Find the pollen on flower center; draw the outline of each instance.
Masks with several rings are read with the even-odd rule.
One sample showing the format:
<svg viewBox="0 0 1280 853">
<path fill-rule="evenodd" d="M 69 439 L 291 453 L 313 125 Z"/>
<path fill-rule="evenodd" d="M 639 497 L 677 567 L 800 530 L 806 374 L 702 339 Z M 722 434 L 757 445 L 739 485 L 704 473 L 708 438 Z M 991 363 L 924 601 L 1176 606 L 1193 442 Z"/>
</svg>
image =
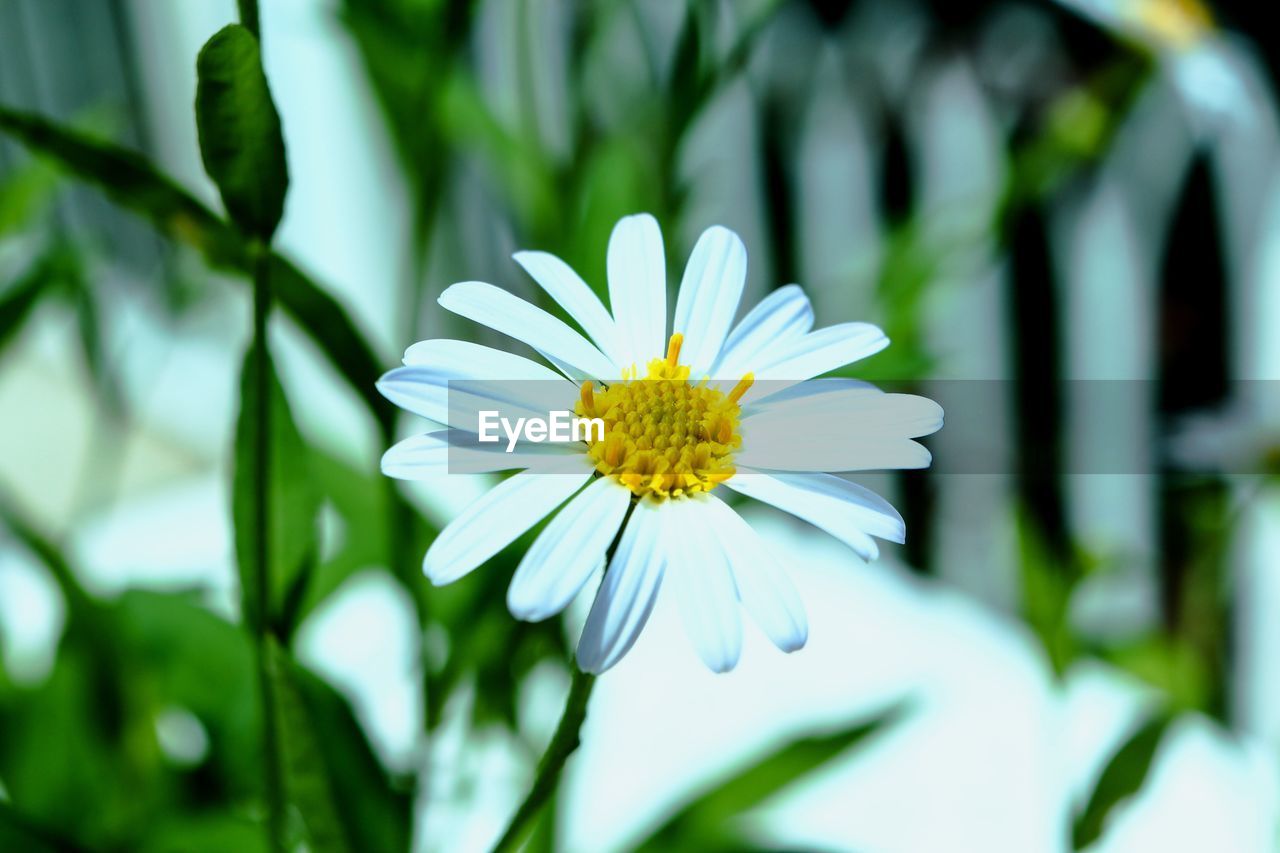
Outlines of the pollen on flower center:
<svg viewBox="0 0 1280 853">
<path fill-rule="evenodd" d="M 598 388 L 589 381 L 584 382 L 574 411 L 579 417 L 601 418 L 605 423 L 604 438 L 588 442 L 590 456 L 600 474 L 615 477 L 635 494 L 666 498 L 708 491 L 733 476 L 732 453 L 742 445 L 739 430 L 739 401 L 754 379 L 747 373 L 728 394 L 705 381 L 689 382 L 690 367 L 678 363 L 683 336 L 677 332 L 671 339 L 666 357 L 650 360 L 644 378 L 634 369 L 625 372 L 622 381 Z"/>
</svg>

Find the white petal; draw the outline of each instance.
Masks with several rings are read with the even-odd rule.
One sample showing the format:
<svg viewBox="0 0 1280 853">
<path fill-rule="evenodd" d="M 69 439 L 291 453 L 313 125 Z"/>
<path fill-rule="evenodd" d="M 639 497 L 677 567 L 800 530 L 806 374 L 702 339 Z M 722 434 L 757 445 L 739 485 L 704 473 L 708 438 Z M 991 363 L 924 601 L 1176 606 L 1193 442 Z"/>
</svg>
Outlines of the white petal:
<svg viewBox="0 0 1280 853">
<path fill-rule="evenodd" d="M 426 367 L 444 372 L 448 370 L 453 378 L 540 380 L 567 381 L 553 370 L 530 359 L 501 350 L 467 341 L 447 339 L 431 339 L 415 343 L 406 350 L 403 359 L 404 365 Z"/>
<path fill-rule="evenodd" d="M 522 472 L 509 477 L 472 503 L 436 537 L 424 557 L 424 572 L 433 584 L 441 585 L 453 582 L 473 570 L 517 538 L 576 492 L 593 473 L 584 463 L 578 473 L 554 474 Z"/>
<path fill-rule="evenodd" d="M 507 443 L 478 444 L 457 435 L 456 431 L 442 430 L 411 436 L 394 445 L 384 453 L 381 463 L 382 474 L 398 479 L 417 480 L 449 474 L 489 473 L 555 465 L 559 457 L 582 454 L 582 445 L 538 444 L 518 443 L 510 453 L 506 451 Z"/>
<path fill-rule="evenodd" d="M 776 507 L 820 528 L 851 547 L 865 559 L 871 560 L 878 556 L 878 549 L 870 535 L 900 543 L 905 540 L 905 525 L 900 516 L 888 502 L 870 490 L 834 476 L 823 474 L 768 474 L 752 470 L 740 470 L 726 485 L 742 494 Z"/>
<path fill-rule="evenodd" d="M 746 418 L 753 414 L 765 411 L 784 403 L 809 403 L 810 399 L 820 397 L 826 399 L 828 395 L 857 392 L 883 394 L 882 389 L 867 381 L 841 377 L 830 377 L 810 380 L 795 384 L 788 385 L 775 393 L 763 395 L 742 408 L 742 417 Z"/>
<path fill-rule="evenodd" d="M 631 498 L 631 492 L 611 478 L 600 478 L 574 497 L 551 521 L 538 537 L 519 564 L 508 591 L 508 609 L 518 618 L 530 621 L 539 621 L 560 613 L 576 595 L 598 565 L 621 525 Z"/>
<path fill-rule="evenodd" d="M 708 499 L 712 527 L 727 553 L 743 606 L 773 643 L 784 652 L 793 652 L 805 646 L 808 634 L 807 617 L 801 600 L 792 582 L 758 534 L 740 515 L 713 494 Z"/>
<path fill-rule="evenodd" d="M 810 441 L 838 441 L 843 435 L 848 441 L 899 438 L 916 438 L 934 433 L 942 427 L 943 411 L 935 401 L 918 395 L 885 393 L 873 388 L 851 387 L 822 394 L 796 395 L 784 394 L 772 396 L 752 405 L 742 417 L 744 431 L 750 429 L 754 435 L 785 436 L 790 430 Z M 822 380 L 822 385 L 833 380 Z"/>
<path fill-rule="evenodd" d="M 758 303 L 738 324 L 728 336 L 712 374 L 724 378 L 736 378 L 757 368 L 758 356 L 770 347 L 801 336 L 813 327 L 814 316 L 811 304 L 799 285 L 791 284 L 775 290 Z"/>
<path fill-rule="evenodd" d="M 910 439 L 935 432 L 942 424 L 942 409 L 932 400 L 914 395 L 886 394 L 872 389 L 852 388 L 841 391 L 780 399 L 778 394 L 750 407 L 740 424 L 744 448 L 735 456 L 739 465 L 774 470 L 813 471 L 846 471 L 928 467 L 932 457 L 924 447 Z"/>
<path fill-rule="evenodd" d="M 472 433 L 479 432 L 480 411 L 494 411 L 499 418 L 546 418 L 553 412 L 570 412 L 578 394 L 578 388 L 561 377 L 551 381 L 479 379 L 463 379 L 445 372 L 414 366 L 397 368 L 383 375 L 377 386 L 382 394 L 403 408 L 430 420 Z"/>
<path fill-rule="evenodd" d="M 703 232 L 691 254 L 681 283 L 675 312 L 674 331 L 685 335 L 680 362 L 690 366 L 695 377 L 709 372 L 720 352 L 738 307 L 747 273 L 747 251 L 738 235 L 722 226 L 715 226 Z"/>
<path fill-rule="evenodd" d="M 398 406 L 439 423 L 450 423 L 448 413 L 451 402 L 456 408 L 469 402 L 461 397 L 450 398 L 450 382 L 455 396 L 465 392 L 498 403 L 500 408 L 533 410 L 543 417 L 552 410 L 545 405 L 555 399 L 554 409 L 571 407 L 579 388 L 551 369 L 519 356 L 469 342 L 444 339 L 417 342 L 405 352 L 405 366 L 388 371 L 376 384 L 380 392 Z M 451 425 L 475 431 L 475 424 L 456 423 Z"/>
<path fill-rule="evenodd" d="M 667 577 L 682 613 L 686 631 L 699 656 L 712 671 L 722 673 L 733 669 L 741 656 L 742 630 L 737 591 L 727 554 L 714 530 L 714 516 L 710 515 L 705 497 L 693 497 L 674 503 L 671 513 L 678 518 L 677 533 L 664 536 L 663 546 L 667 553 Z"/>
<path fill-rule="evenodd" d="M 908 439 L 873 442 L 851 441 L 828 445 L 791 442 L 775 446 L 763 447 L 758 444 L 739 453 L 734 459 L 739 465 L 772 471 L 817 472 L 846 472 L 892 470 L 914 470 L 930 467 L 932 460 L 931 452 L 919 443 Z"/>
<path fill-rule="evenodd" d="M 601 379 L 611 379 L 616 371 L 612 361 L 581 335 L 562 321 L 539 308 L 493 285 L 475 281 L 453 284 L 442 293 L 438 301 L 444 308 L 523 342 L 558 362 L 570 367 L 580 375 Z"/>
<path fill-rule="evenodd" d="M 642 500 L 635 505 L 592 607 L 578 645 L 576 655 L 578 666 L 586 672 L 598 674 L 610 668 L 630 650 L 649 616 L 662 580 L 664 567 L 663 555 L 659 546 L 661 535 L 670 515 L 668 502 Z"/>
<path fill-rule="evenodd" d="M 610 238 L 607 257 L 607 269 L 611 307 L 619 339 L 617 354 L 624 366 L 635 365 L 642 370 L 646 363 L 665 354 L 666 320 L 666 266 L 661 231 L 655 219 L 647 213 L 624 217 L 615 225 Z"/>
<path fill-rule="evenodd" d="M 575 271 L 557 256 L 545 252 L 525 251 L 514 254 L 514 258 L 529 274 L 579 325 L 601 350 L 616 363 L 614 350 L 617 338 L 615 323 L 600 299 Z"/>
<path fill-rule="evenodd" d="M 810 379 L 874 354 L 888 346 L 889 340 L 878 327 L 867 323 L 845 323 L 816 330 L 801 337 L 791 339 L 761 354 L 763 364 L 754 371 L 758 385 L 763 380 L 771 380 L 775 391 L 780 382 L 795 382 Z M 762 388 L 769 388 L 771 382 L 763 382 Z"/>
</svg>

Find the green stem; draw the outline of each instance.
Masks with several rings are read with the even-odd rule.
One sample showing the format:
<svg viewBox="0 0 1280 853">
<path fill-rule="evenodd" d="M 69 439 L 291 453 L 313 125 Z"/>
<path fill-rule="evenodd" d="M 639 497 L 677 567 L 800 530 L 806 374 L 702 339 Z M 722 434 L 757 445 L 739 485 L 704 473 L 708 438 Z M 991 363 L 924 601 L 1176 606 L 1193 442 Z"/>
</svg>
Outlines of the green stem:
<svg viewBox="0 0 1280 853">
<path fill-rule="evenodd" d="M 560 777 L 567 760 L 580 744 L 580 730 L 586 716 L 587 705 L 597 676 L 586 673 L 575 667 L 573 677 L 565 707 L 557 729 L 539 764 L 534 781 L 526 797 L 493 851 L 513 851 L 519 848 L 533 821 L 558 787 Z"/>
<path fill-rule="evenodd" d="M 268 337 L 268 321 L 271 304 L 270 269 L 272 257 L 267 246 L 255 241 L 251 250 L 253 257 L 253 339 L 251 345 L 257 351 L 257 358 L 253 359 L 253 389 L 258 403 L 253 425 L 254 465 L 253 545 L 257 610 L 255 617 L 255 648 L 264 727 L 264 753 L 268 841 L 274 850 L 286 850 L 283 764 L 277 727 L 277 701 L 272 673 L 274 658 L 270 649 L 272 616 L 270 605 L 270 510 L 272 497 L 270 376 L 271 358 Z"/>
<path fill-rule="evenodd" d="M 261 43 L 259 10 L 257 0 L 237 0 L 238 15 L 243 26 Z"/>
<path fill-rule="evenodd" d="M 531 828 L 531 824 L 558 788 L 561 775 L 566 762 L 580 744 L 580 731 L 586 716 L 588 702 L 597 676 L 582 671 L 574 664 L 572 681 L 561 718 L 551 741 L 539 762 L 531 788 L 502 836 L 494 848 L 494 853 L 501 851 L 513 851 L 519 848 Z M 604 560 L 607 571 L 632 511 L 631 507 L 607 551 Z"/>
<path fill-rule="evenodd" d="M 253 547 L 256 566 L 255 581 L 258 614 L 255 627 L 255 653 L 263 719 L 264 773 L 267 811 L 267 840 L 270 848 L 282 853 L 288 848 L 286 835 L 284 765 L 279 733 L 275 671 L 278 665 L 272 634 L 270 539 L 272 470 L 271 423 L 271 357 L 268 336 L 268 322 L 272 300 L 270 272 L 273 256 L 266 242 L 254 240 L 250 246 L 253 281 L 253 339 L 251 345 L 257 352 L 252 380 L 257 403 L 253 434 L 255 461 L 253 518 L 254 522 Z M 262 46 L 258 0 L 236 0 L 240 22 Z"/>
</svg>

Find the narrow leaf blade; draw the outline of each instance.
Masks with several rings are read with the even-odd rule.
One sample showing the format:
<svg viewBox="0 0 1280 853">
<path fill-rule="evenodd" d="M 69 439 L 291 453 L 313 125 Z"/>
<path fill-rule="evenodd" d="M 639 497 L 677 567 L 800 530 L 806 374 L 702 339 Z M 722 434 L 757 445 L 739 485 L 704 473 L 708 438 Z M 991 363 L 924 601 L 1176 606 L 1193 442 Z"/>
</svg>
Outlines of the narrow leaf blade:
<svg viewBox="0 0 1280 853">
<path fill-rule="evenodd" d="M 212 267 L 243 273 L 251 271 L 247 241 L 216 214 L 133 152 L 59 126 L 39 116 L 0 107 L 0 129 L 41 155 L 51 158 L 75 176 L 98 187 L 115 202 L 150 221 L 161 232 L 200 251 Z M 392 408 L 376 393 L 375 384 L 384 367 L 345 309 L 323 288 L 286 259 L 273 254 L 271 273 L 274 294 L 279 304 L 297 320 L 334 367 L 366 403 L 386 434 L 390 431 Z"/>
<path fill-rule="evenodd" d="M 1139 728 L 1116 752 L 1103 771 L 1083 812 L 1076 818 L 1073 828 L 1073 849 L 1082 850 L 1093 844 L 1102 834 L 1109 816 L 1114 808 L 1138 792 L 1145 782 L 1157 751 L 1173 719 L 1169 714 L 1161 713 Z"/>
<path fill-rule="evenodd" d="M 759 805 L 791 783 L 822 766 L 844 752 L 896 723 L 905 714 L 906 706 L 896 705 L 870 719 L 832 734 L 801 738 L 783 746 L 731 778 L 722 782 L 683 807 L 636 847 L 641 850 L 668 850 L 676 846 L 694 844 L 700 849 L 714 849 L 720 845 L 728 849 L 742 849 L 739 839 L 727 838 L 729 820 Z"/>
<path fill-rule="evenodd" d="M 274 367 L 268 363 L 269 400 L 259 401 L 253 379 L 256 360 L 264 355 L 256 344 L 246 355 L 241 377 L 241 409 L 236 428 L 233 485 L 233 514 L 236 549 L 246 615 L 251 625 L 259 625 L 264 617 L 287 637 L 293 628 L 294 605 L 306 583 L 317 552 L 316 528 L 319 500 L 311 480 L 308 451 L 295 424 Z M 263 404 L 270 406 L 269 517 L 269 542 L 268 565 L 259 569 L 253 541 L 255 473 L 259 463 L 252 428 Z M 259 570 L 267 571 L 269 602 L 259 602 L 255 579 Z"/>
</svg>

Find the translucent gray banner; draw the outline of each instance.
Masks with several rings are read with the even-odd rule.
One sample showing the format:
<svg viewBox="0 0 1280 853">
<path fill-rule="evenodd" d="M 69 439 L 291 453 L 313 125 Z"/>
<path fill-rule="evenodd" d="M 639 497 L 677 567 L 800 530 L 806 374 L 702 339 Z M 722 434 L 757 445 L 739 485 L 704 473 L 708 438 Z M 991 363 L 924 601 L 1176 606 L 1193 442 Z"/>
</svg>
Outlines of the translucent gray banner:
<svg viewBox="0 0 1280 853">
<path fill-rule="evenodd" d="M 868 383 L 849 379 L 822 379 L 800 382 L 757 380 L 740 396 L 728 452 L 736 469 L 845 472 L 926 467 L 941 475 L 1044 474 L 1153 474 L 1166 469 L 1207 470 L 1237 474 L 1261 474 L 1273 470 L 1280 439 L 1280 381 L 1241 381 L 1227 389 L 1231 407 L 1173 418 L 1159 413 L 1159 385 L 1148 381 L 1077 380 L 1060 383 L 1049 411 L 1039 410 L 1041 430 L 1018 429 L 1018 386 L 1007 380 L 946 380 Z M 449 473 L 465 474 L 519 469 L 555 474 L 576 470 L 604 427 L 583 416 L 582 387 L 567 380 L 451 380 L 413 409 L 447 427 L 420 440 L 447 454 Z M 663 422 L 689 415 L 679 397 L 681 381 L 644 379 L 646 400 L 623 398 L 631 407 L 608 420 L 613 430 L 632 413 L 642 421 L 633 437 L 665 435 Z M 714 402 L 735 394 L 736 380 L 707 380 L 698 396 Z M 609 401 L 604 382 L 592 384 L 593 398 Z M 696 441 L 700 436 L 685 435 L 675 440 Z"/>
</svg>

